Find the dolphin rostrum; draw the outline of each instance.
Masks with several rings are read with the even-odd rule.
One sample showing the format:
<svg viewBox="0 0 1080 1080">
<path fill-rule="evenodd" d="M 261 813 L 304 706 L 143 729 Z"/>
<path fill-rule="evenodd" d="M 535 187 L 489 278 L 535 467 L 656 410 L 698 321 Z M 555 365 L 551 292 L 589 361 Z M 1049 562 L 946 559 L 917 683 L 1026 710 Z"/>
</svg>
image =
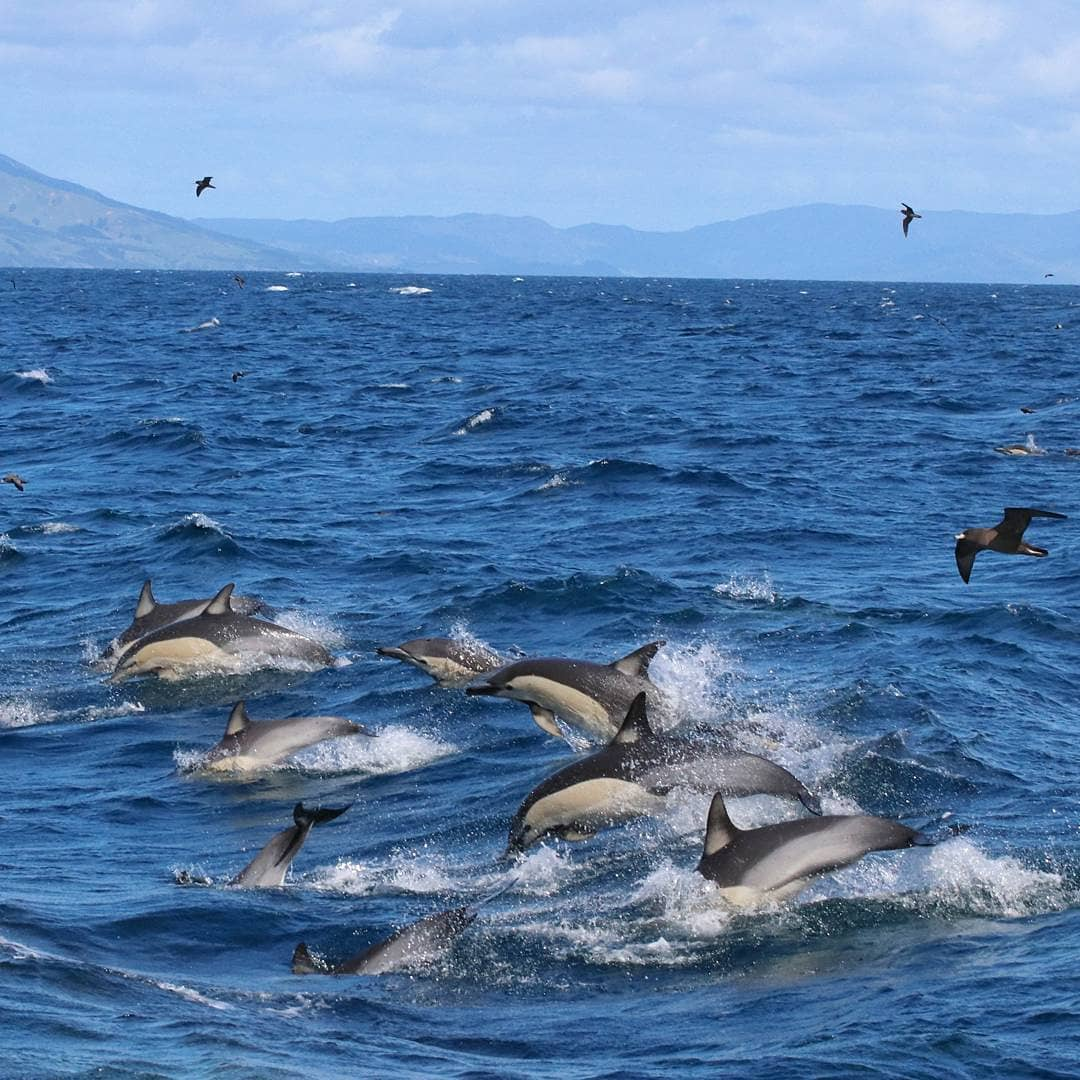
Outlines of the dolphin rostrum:
<svg viewBox="0 0 1080 1080">
<path fill-rule="evenodd" d="M 654 733 L 647 720 L 645 693 L 635 698 L 618 733 L 608 745 L 585 758 L 571 763 L 539 784 L 524 800 L 511 822 L 507 854 L 518 853 L 550 834 L 566 840 L 584 840 L 604 828 L 641 816 L 658 814 L 666 804 L 666 795 L 677 786 L 699 791 L 720 791 L 729 796 L 766 794 L 799 799 L 812 813 L 821 814 L 820 803 L 794 775 L 765 758 L 694 739 Z"/>
<path fill-rule="evenodd" d="M 721 793 L 715 794 L 709 811 L 703 853 L 696 870 L 719 886 L 722 897 L 736 906 L 750 906 L 791 897 L 808 885 L 810 879 L 853 863 L 871 852 L 933 843 L 919 832 L 890 819 L 866 815 L 834 815 L 785 821 L 752 829 L 740 829 L 732 824 Z"/>
<path fill-rule="evenodd" d="M 479 675 L 495 670 L 506 662 L 503 658 L 483 645 L 440 637 L 412 639 L 396 647 L 379 647 L 376 651 L 378 655 L 400 660 L 412 665 L 431 677 L 439 686 L 450 687 L 462 686 Z"/>
<path fill-rule="evenodd" d="M 648 665 L 665 641 L 656 641 L 645 645 L 609 665 L 564 658 L 527 658 L 507 665 L 488 674 L 485 682 L 466 688 L 466 694 L 497 696 L 521 701 L 527 704 L 537 725 L 547 733 L 559 737 L 563 735 L 555 721 L 556 714 L 570 725 L 582 728 L 593 737 L 608 741 L 615 736 L 634 698 L 644 690 L 653 706 L 662 705 L 660 693 L 647 677 Z"/>
<path fill-rule="evenodd" d="M 251 862 L 228 883 L 233 886 L 245 888 L 276 887 L 282 885 L 289 867 L 305 842 L 313 826 L 333 820 L 345 812 L 350 807 L 308 809 L 299 801 L 293 811 L 294 825 L 274 835 Z"/>
<path fill-rule="evenodd" d="M 964 582 L 968 584 L 975 558 L 981 550 L 991 550 L 1006 554 L 1015 554 L 1045 557 L 1048 553 L 1047 549 L 1036 547 L 1023 540 L 1023 534 L 1034 516 L 1065 520 L 1067 515 L 1040 509 L 1011 507 L 1005 509 L 1003 520 L 991 528 L 969 528 L 956 535 L 955 557 L 958 569 Z"/>
<path fill-rule="evenodd" d="M 314 958 L 303 941 L 295 948 L 292 961 L 293 974 L 344 974 L 377 975 L 433 963 L 448 950 L 457 936 L 475 920 L 477 913 L 475 907 L 460 907 L 440 912 L 421 919 L 397 931 L 388 938 L 369 947 L 349 959 L 334 965 Z"/>
<path fill-rule="evenodd" d="M 309 716 L 263 721 L 251 721 L 243 701 L 238 701 L 231 711 L 224 736 L 194 768 L 202 770 L 229 772 L 253 772 L 271 767 L 304 748 L 332 738 L 349 735 L 366 735 L 374 738 L 374 734 L 349 719 L 333 716 Z"/>
<path fill-rule="evenodd" d="M 168 603 L 159 603 L 153 595 L 151 579 L 147 579 L 142 586 L 132 622 L 111 644 L 102 659 L 118 661 L 138 639 L 162 627 L 202 613 L 213 598 L 191 599 Z M 265 604 L 253 597 L 231 595 L 230 602 L 232 610 L 240 614 L 253 615 L 265 609 Z"/>
<path fill-rule="evenodd" d="M 333 658 L 322 645 L 286 627 L 238 613 L 231 606 L 230 599 L 234 586 L 230 583 L 211 599 L 199 614 L 167 625 L 139 638 L 118 664 L 111 681 L 120 682 L 133 676 L 153 674 L 169 681 L 213 671 L 234 672 L 245 664 L 266 667 L 288 660 L 324 667 L 333 664 Z"/>
</svg>

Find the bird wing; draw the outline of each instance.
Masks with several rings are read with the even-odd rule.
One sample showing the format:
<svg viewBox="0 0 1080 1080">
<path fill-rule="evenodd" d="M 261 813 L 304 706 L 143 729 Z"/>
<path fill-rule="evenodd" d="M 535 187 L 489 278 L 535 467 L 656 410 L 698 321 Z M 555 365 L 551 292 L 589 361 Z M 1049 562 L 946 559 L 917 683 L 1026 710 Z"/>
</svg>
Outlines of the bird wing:
<svg viewBox="0 0 1080 1080">
<path fill-rule="evenodd" d="M 909 214 L 913 214 L 914 212 L 910 206 L 905 203 L 901 202 L 901 206 L 902 206 L 905 213 Z"/>
<path fill-rule="evenodd" d="M 1008 535 L 1018 541 L 1034 516 L 1063 519 L 1067 516 L 1058 513 L 1034 508 L 1026 508 L 1013 507 L 1005 509 L 1003 520 L 995 527 L 999 535 Z"/>
<path fill-rule="evenodd" d="M 969 582 L 970 576 L 975 558 L 981 549 L 979 545 L 969 540 L 961 539 L 956 542 L 955 557 L 959 573 L 965 583 Z"/>
<path fill-rule="evenodd" d="M 908 231 L 910 222 L 910 217 L 905 217 L 902 222 L 903 233 L 905 237 L 908 235 Z"/>
</svg>

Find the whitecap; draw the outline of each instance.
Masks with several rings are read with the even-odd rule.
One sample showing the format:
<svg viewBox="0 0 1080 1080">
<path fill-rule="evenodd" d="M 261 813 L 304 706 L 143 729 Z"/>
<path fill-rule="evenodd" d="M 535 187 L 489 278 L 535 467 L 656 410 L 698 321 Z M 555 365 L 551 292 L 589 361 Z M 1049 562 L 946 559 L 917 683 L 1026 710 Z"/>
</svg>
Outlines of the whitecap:
<svg viewBox="0 0 1080 1080">
<path fill-rule="evenodd" d="M 46 535 L 54 535 L 70 533 L 81 531 L 79 526 L 73 524 L 62 522 L 45 522 L 40 527 L 41 532 Z"/>
<path fill-rule="evenodd" d="M 541 492 L 560 488 L 569 485 L 570 482 L 566 475 L 557 473 L 534 490 Z"/>
<path fill-rule="evenodd" d="M 213 317 L 195 326 L 182 329 L 181 332 L 188 333 L 214 329 L 220 327 L 220 321 L 217 317 Z"/>
<path fill-rule="evenodd" d="M 381 729 L 371 738 L 360 735 L 329 740 L 307 748 L 292 757 L 293 768 L 319 775 L 355 774 L 362 776 L 391 775 L 416 770 L 457 752 L 456 746 L 405 726 L 396 726 Z"/>
<path fill-rule="evenodd" d="M 282 275 L 288 278 L 298 278 L 304 275 L 300 272 L 286 272 Z"/>
<path fill-rule="evenodd" d="M 52 722 L 57 719 L 59 713 L 24 697 L 13 697 L 6 699 L 0 699 L 0 728 L 17 728 L 35 726 Z"/>
<path fill-rule="evenodd" d="M 425 287 L 413 286 L 407 286 L 393 287 L 388 291 L 404 296 L 414 296 L 427 295 L 432 293 L 432 289 Z"/>
<path fill-rule="evenodd" d="M 266 287 L 264 291 L 273 292 L 284 292 L 289 291 L 288 286 L 280 285 L 271 285 Z"/>
<path fill-rule="evenodd" d="M 24 371 L 14 371 L 16 376 L 25 380 L 36 381 L 42 384 L 50 384 L 54 381 L 45 369 L 31 369 Z"/>
<path fill-rule="evenodd" d="M 779 598 L 768 572 L 759 577 L 733 574 L 727 582 L 714 585 L 712 591 L 718 595 L 735 600 L 752 600 L 775 604 Z"/>
</svg>

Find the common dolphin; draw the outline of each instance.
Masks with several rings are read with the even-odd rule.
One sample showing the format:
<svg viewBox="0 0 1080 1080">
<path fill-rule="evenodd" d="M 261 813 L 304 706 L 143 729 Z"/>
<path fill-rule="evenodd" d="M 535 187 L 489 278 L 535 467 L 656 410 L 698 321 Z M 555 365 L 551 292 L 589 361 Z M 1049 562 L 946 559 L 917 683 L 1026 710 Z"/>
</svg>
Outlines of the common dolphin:
<svg viewBox="0 0 1080 1080">
<path fill-rule="evenodd" d="M 658 814 L 665 807 L 667 793 L 679 786 L 701 791 L 720 791 L 729 796 L 766 794 L 799 799 L 810 812 L 821 814 L 820 803 L 794 775 L 765 758 L 700 740 L 654 733 L 647 718 L 645 693 L 635 698 L 618 733 L 606 747 L 557 771 L 538 785 L 521 804 L 511 823 L 507 854 L 518 853 L 550 834 L 567 840 L 584 840 L 604 828 L 641 816 Z"/>
<path fill-rule="evenodd" d="M 154 674 L 170 682 L 211 670 L 235 672 L 240 661 L 265 667 L 285 659 L 318 666 L 330 666 L 334 659 L 322 645 L 288 628 L 234 612 L 229 601 L 234 585 L 230 582 L 198 614 L 168 625 L 141 637 L 121 660 L 111 678 L 114 683 L 134 676 Z"/>
<path fill-rule="evenodd" d="M 350 807 L 306 809 L 301 801 L 293 809 L 294 825 L 274 835 L 253 860 L 228 883 L 233 886 L 245 888 L 276 887 L 282 885 L 289 867 L 305 842 L 313 826 L 333 820 L 345 812 Z"/>
<path fill-rule="evenodd" d="M 718 885 L 725 900 L 737 906 L 750 906 L 793 896 L 807 886 L 810 879 L 850 864 L 872 851 L 902 849 L 914 845 L 928 845 L 933 842 L 919 832 L 893 820 L 867 815 L 835 815 L 786 821 L 746 830 L 733 826 L 720 792 L 713 797 L 708 816 L 703 854 L 697 867 L 698 872 Z"/>
<path fill-rule="evenodd" d="M 661 692 L 647 679 L 648 664 L 665 641 L 648 643 L 608 666 L 584 660 L 558 658 L 525 659 L 511 663 L 488 674 L 485 682 L 466 688 L 466 694 L 497 696 L 521 701 L 527 704 L 537 725 L 547 733 L 559 737 L 564 736 L 555 722 L 556 714 L 569 724 L 581 728 L 594 737 L 608 741 L 614 737 L 635 697 L 644 690 L 651 705 L 662 706 Z"/>
<path fill-rule="evenodd" d="M 251 721 L 243 701 L 238 701 L 231 711 L 224 736 L 194 768 L 202 770 L 229 772 L 250 772 L 269 768 L 304 748 L 332 738 L 349 735 L 375 736 L 359 724 L 345 718 L 333 716 L 310 716 L 264 721 Z"/>
<path fill-rule="evenodd" d="M 464 685 L 479 675 L 495 670 L 505 664 L 505 659 L 483 645 L 440 637 L 412 639 L 396 647 L 380 647 L 376 649 L 378 655 L 403 661 L 417 668 L 432 678 L 440 686 L 455 687 Z"/>
<path fill-rule="evenodd" d="M 164 626 L 202 613 L 213 598 L 191 599 L 168 603 L 160 603 L 154 598 L 151 579 L 147 579 L 141 589 L 132 622 L 109 646 L 101 659 L 118 661 L 138 639 Z M 265 605 L 254 597 L 231 595 L 230 600 L 231 609 L 240 614 L 252 615 L 265 610 Z"/>
<path fill-rule="evenodd" d="M 475 920 L 477 913 L 474 907 L 459 907 L 428 916 L 397 931 L 388 938 L 365 949 L 351 958 L 336 964 L 330 964 L 314 958 L 303 941 L 296 947 L 292 960 L 293 974 L 343 974 L 376 975 L 424 965 L 435 961 L 449 949 L 456 937 Z"/>
<path fill-rule="evenodd" d="M 1041 509 L 1012 507 L 1004 509 L 1004 518 L 992 528 L 969 528 L 956 535 L 955 557 L 959 572 L 964 582 L 968 584 L 975 558 L 981 550 L 991 550 L 1007 554 L 1015 554 L 1045 557 L 1048 553 L 1047 549 L 1036 547 L 1023 540 L 1023 534 L 1034 516 L 1065 520 L 1067 515 Z"/>
</svg>

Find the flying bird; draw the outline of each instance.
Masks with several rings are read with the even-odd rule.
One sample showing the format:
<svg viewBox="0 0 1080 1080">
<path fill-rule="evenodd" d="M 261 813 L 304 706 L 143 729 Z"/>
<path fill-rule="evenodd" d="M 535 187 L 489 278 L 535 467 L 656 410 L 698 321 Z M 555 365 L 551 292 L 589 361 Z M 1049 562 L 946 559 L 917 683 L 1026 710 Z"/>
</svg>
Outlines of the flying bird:
<svg viewBox="0 0 1080 1080">
<path fill-rule="evenodd" d="M 241 275 L 238 274 L 233 277 L 234 282 L 238 285 L 239 288 L 244 288 L 245 284 L 245 278 Z"/>
<path fill-rule="evenodd" d="M 1043 557 L 1048 554 L 1048 550 L 1031 545 L 1021 539 L 1033 516 L 1065 520 L 1066 515 L 1041 509 L 1012 507 L 1005 509 L 1002 521 L 992 528 L 968 528 L 956 536 L 955 556 L 959 573 L 966 584 L 969 580 L 975 558 L 981 550 L 991 550 L 1006 554 L 1016 554 Z"/>
<path fill-rule="evenodd" d="M 210 176 L 206 176 L 200 180 L 195 181 L 196 191 L 196 197 L 201 196 L 202 192 L 207 188 L 216 189 L 216 187 L 211 183 L 212 177 Z"/>
<path fill-rule="evenodd" d="M 26 481 L 20 476 L 14 473 L 9 473 L 2 478 L 2 483 L 9 483 L 15 486 L 18 491 L 22 492 L 24 489 Z"/>
<path fill-rule="evenodd" d="M 1055 276 L 1053 272 L 1046 272 L 1048 273 L 1044 273 L 1044 278 L 1047 278 Z"/>
<path fill-rule="evenodd" d="M 903 214 L 902 225 L 904 236 L 907 238 L 909 226 L 912 220 L 923 217 L 917 213 L 908 205 L 902 202 L 901 205 L 904 208 L 900 212 Z"/>
<path fill-rule="evenodd" d="M 232 373 L 232 381 L 235 383 L 239 381 L 239 379 L 247 375 L 249 373 L 246 371 L 239 370 Z"/>
</svg>

